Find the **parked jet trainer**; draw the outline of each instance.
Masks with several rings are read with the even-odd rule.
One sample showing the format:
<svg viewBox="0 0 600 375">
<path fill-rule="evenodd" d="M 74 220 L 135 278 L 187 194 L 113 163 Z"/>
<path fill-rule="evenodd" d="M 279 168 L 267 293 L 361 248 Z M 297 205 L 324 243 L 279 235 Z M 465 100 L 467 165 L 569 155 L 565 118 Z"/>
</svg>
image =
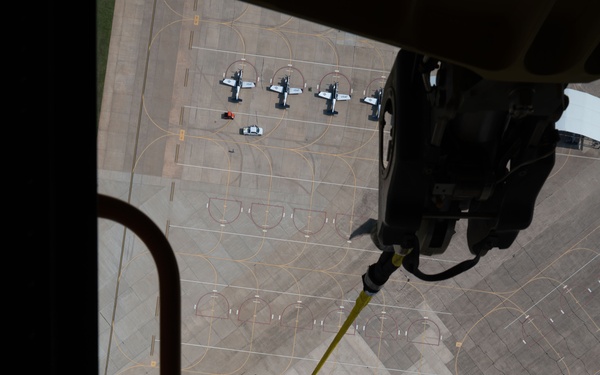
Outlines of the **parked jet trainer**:
<svg viewBox="0 0 600 375">
<path fill-rule="evenodd" d="M 372 117 L 373 120 L 378 120 L 380 115 L 381 104 L 382 98 L 383 90 L 384 89 L 380 88 L 375 93 L 373 97 L 367 97 L 363 98 L 363 102 L 370 104 L 375 107 L 376 107 L 375 113 Z"/>
<path fill-rule="evenodd" d="M 235 88 L 235 92 L 234 97 L 230 99 L 236 102 L 240 102 L 243 100 L 239 97 L 240 89 L 243 88 L 253 88 L 257 85 L 253 82 L 247 81 L 243 81 L 243 70 L 239 69 L 235 74 L 234 79 L 227 78 L 222 80 L 221 83 Z"/>
<path fill-rule="evenodd" d="M 318 93 L 318 96 L 326 99 L 330 101 L 330 108 L 328 108 L 326 112 L 330 115 L 335 115 L 339 113 L 335 109 L 336 101 L 346 101 L 351 99 L 351 95 L 338 93 L 338 82 L 333 83 L 335 84 L 330 85 L 330 91 L 322 91 Z"/>
<path fill-rule="evenodd" d="M 288 95 L 301 94 L 303 89 L 290 87 L 289 82 L 289 77 L 287 74 L 283 79 L 282 85 L 273 85 L 269 86 L 269 90 L 277 92 L 283 95 L 283 100 L 281 104 L 280 103 L 280 108 L 289 108 L 289 105 L 287 103 L 287 99 Z"/>
</svg>

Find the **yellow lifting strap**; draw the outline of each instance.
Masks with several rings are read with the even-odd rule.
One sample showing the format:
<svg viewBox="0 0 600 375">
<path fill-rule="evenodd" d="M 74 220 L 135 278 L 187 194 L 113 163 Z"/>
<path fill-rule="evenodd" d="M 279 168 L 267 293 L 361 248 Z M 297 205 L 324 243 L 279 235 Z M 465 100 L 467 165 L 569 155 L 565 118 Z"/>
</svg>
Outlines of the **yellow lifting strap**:
<svg viewBox="0 0 600 375">
<path fill-rule="evenodd" d="M 319 371 L 333 350 L 334 350 L 338 343 L 345 334 L 362 309 L 369 303 L 372 297 L 363 290 L 360 293 L 355 303 L 355 305 L 348 316 L 346 320 L 340 328 L 334 339 L 313 371 L 312 375 L 316 375 Z M 403 256 L 395 253 L 392 259 L 392 263 L 399 268 L 403 260 Z"/>
</svg>

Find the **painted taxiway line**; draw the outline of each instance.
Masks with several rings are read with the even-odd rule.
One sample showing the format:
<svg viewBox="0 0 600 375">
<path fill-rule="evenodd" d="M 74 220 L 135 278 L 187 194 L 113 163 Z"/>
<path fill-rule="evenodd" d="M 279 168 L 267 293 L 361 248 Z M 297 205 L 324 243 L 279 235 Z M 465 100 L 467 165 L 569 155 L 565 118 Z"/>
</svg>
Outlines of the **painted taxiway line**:
<svg viewBox="0 0 600 375">
<path fill-rule="evenodd" d="M 207 349 L 220 350 L 247 354 L 264 356 L 281 358 L 295 360 L 301 360 L 314 362 L 318 362 L 319 359 L 278 354 L 267 353 L 247 350 L 219 347 L 210 345 L 206 345 L 189 343 L 182 343 L 182 346 L 198 347 Z M 384 369 L 390 372 L 395 372 L 407 374 L 432 375 L 439 375 L 435 373 L 429 373 L 418 371 L 405 370 L 386 367 Z M 345 362 L 331 361 L 328 364 L 356 367 L 375 370 L 378 367 Z M 160 342 L 160 339 L 155 341 Z"/>
<path fill-rule="evenodd" d="M 355 300 L 347 299 L 341 300 L 338 298 L 318 296 L 307 294 L 296 293 L 279 291 L 253 287 L 247 287 L 210 282 L 185 279 L 179 279 L 183 283 L 209 285 L 215 287 L 249 290 L 260 292 L 271 293 L 282 295 L 289 295 L 297 297 L 308 298 L 319 300 L 337 301 L 344 304 L 352 304 L 356 302 Z M 416 311 L 424 313 L 443 315 L 452 315 L 454 313 L 407 307 L 395 305 L 381 304 L 371 302 L 368 306 L 376 306 L 389 309 L 394 309 Z"/>
<path fill-rule="evenodd" d="M 180 163 L 176 163 L 176 165 L 191 168 L 204 169 L 230 173 L 238 173 L 244 175 L 251 175 L 268 178 L 282 179 L 291 181 L 295 181 L 313 183 L 317 185 L 331 185 L 336 186 L 353 188 L 367 190 L 378 191 L 378 188 L 374 188 L 365 186 L 361 186 L 345 184 L 330 182 L 313 180 L 272 175 L 268 174 L 234 170 L 222 168 L 218 168 L 195 165 Z"/>
</svg>

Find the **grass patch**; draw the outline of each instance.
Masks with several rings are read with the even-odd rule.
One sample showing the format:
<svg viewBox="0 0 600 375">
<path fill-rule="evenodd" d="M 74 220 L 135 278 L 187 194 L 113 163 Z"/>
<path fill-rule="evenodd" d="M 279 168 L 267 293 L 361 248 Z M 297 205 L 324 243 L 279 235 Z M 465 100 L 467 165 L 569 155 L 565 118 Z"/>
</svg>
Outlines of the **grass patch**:
<svg viewBox="0 0 600 375">
<path fill-rule="evenodd" d="M 96 0 L 96 72 L 97 76 L 96 81 L 96 123 L 98 129 L 99 115 L 102 99 L 106 69 L 111 33 L 115 0 Z"/>
</svg>

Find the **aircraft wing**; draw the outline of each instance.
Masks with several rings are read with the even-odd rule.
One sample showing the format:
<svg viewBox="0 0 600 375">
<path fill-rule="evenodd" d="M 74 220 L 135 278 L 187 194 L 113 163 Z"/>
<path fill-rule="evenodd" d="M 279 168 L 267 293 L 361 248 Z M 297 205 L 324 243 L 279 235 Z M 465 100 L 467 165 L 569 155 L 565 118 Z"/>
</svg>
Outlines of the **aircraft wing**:
<svg viewBox="0 0 600 375">
<path fill-rule="evenodd" d="M 351 96 L 346 94 L 338 94 L 336 97 L 337 100 L 340 101 L 346 101 L 351 99 Z"/>
<path fill-rule="evenodd" d="M 268 88 L 271 90 L 277 92 L 282 93 L 284 89 L 283 86 L 282 86 L 273 85 Z"/>
<path fill-rule="evenodd" d="M 318 93 L 318 96 L 326 99 L 331 99 L 332 94 L 331 93 L 331 92 L 326 91 L 322 91 Z"/>
<path fill-rule="evenodd" d="M 243 82 L 242 83 L 242 88 L 253 88 L 255 87 L 255 83 L 253 82 L 245 81 Z"/>
<path fill-rule="evenodd" d="M 237 85 L 237 81 L 234 79 L 223 79 L 222 82 L 223 84 L 235 87 Z"/>
<path fill-rule="evenodd" d="M 302 89 L 298 88 L 290 88 L 289 93 L 290 94 L 298 94 L 302 93 Z"/>
<path fill-rule="evenodd" d="M 379 104 L 376 102 L 378 101 L 377 98 L 371 97 L 366 97 L 362 100 L 364 100 L 364 102 L 374 105 L 375 105 Z"/>
</svg>

